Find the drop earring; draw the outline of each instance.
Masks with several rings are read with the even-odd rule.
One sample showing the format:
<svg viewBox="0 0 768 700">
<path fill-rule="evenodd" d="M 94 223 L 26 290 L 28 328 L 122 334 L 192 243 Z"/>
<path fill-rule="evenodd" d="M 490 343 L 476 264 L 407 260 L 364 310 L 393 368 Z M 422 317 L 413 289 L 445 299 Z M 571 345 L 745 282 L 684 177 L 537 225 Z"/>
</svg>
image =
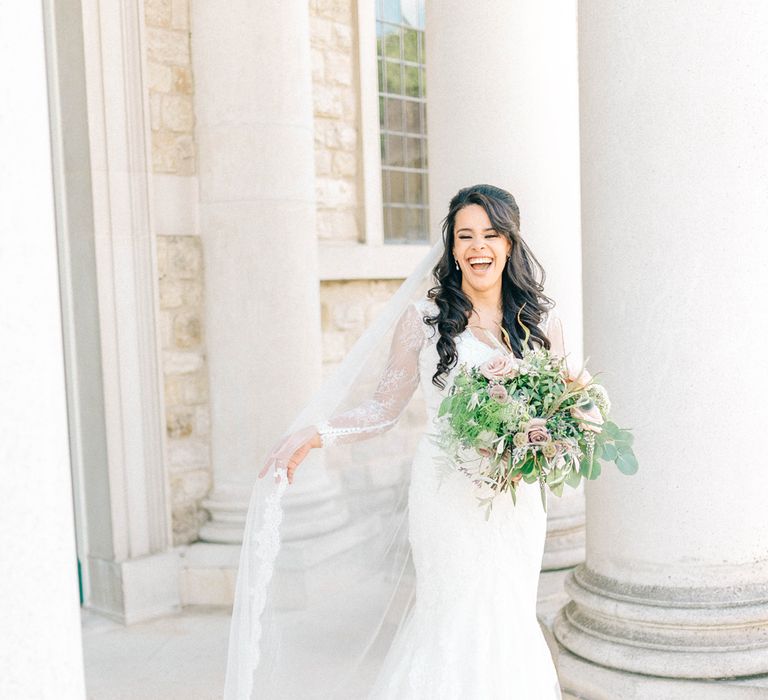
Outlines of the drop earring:
<svg viewBox="0 0 768 700">
<path fill-rule="evenodd" d="M 456 270 L 458 270 L 460 269 L 458 263 L 456 259 L 454 257 L 455 265 Z"/>
</svg>

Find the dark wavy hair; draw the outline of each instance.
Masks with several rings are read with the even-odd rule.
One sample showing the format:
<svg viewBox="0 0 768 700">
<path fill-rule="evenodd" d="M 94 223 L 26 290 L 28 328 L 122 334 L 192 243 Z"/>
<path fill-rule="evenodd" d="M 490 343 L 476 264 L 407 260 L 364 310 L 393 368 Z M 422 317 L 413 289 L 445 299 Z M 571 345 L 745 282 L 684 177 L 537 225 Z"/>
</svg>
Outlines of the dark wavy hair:
<svg viewBox="0 0 768 700">
<path fill-rule="evenodd" d="M 428 297 L 435 301 L 439 309 L 438 316 L 424 316 L 424 322 L 436 328 L 440 336 L 436 344 L 440 359 L 431 382 L 440 388 L 446 387 L 444 376 L 457 364 L 458 355 L 454 338 L 466 329 L 473 306 L 470 299 L 462 290 L 462 271 L 455 268 L 453 254 L 455 219 L 458 212 L 467 205 L 476 204 L 484 208 L 495 231 L 509 239 L 511 250 L 502 275 L 502 324 L 509 336 L 512 350 L 516 357 L 522 357 L 524 332 L 517 319 L 518 313 L 531 335 L 529 342 L 537 341 L 548 350 L 550 341 L 538 327 L 545 312 L 554 307 L 555 302 L 542 292 L 546 273 L 521 236 L 519 208 L 513 196 L 503 189 L 485 183 L 461 189 L 450 201 L 449 211 L 442 223 L 444 253 L 431 272 L 438 285 L 428 290 Z"/>
</svg>

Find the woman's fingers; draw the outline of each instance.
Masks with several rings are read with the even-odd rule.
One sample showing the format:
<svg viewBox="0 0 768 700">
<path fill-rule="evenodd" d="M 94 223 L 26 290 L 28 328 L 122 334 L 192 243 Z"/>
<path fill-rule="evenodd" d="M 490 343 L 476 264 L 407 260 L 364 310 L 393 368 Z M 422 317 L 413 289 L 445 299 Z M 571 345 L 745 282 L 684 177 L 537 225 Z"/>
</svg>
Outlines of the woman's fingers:
<svg viewBox="0 0 768 700">
<path fill-rule="evenodd" d="M 293 483 L 293 476 L 297 468 L 312 448 L 317 434 L 315 426 L 309 426 L 283 438 L 273 447 L 265 463 L 258 476 L 262 479 L 274 466 L 276 477 L 279 481 L 279 470 L 285 469 L 289 483 Z"/>
<path fill-rule="evenodd" d="M 311 446 L 305 443 L 289 452 L 290 456 L 287 460 L 280 457 L 281 452 L 284 454 L 288 451 L 284 448 L 290 449 L 285 440 L 281 445 L 279 449 L 275 450 L 270 454 L 258 475 L 261 479 L 268 473 L 272 467 L 279 468 L 285 463 L 285 466 L 289 483 L 293 483 L 293 477 L 294 473 L 311 448 Z"/>
<path fill-rule="evenodd" d="M 293 474 L 306 456 L 311 448 L 305 444 L 295 451 L 288 462 L 287 471 L 289 484 L 293 484 Z"/>
</svg>

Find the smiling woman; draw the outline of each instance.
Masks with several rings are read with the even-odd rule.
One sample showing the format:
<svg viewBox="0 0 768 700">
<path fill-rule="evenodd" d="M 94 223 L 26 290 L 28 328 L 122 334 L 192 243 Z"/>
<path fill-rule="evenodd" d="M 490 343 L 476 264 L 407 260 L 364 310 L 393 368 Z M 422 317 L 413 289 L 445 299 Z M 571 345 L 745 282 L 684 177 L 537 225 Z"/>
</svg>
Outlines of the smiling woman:
<svg viewBox="0 0 768 700">
<path fill-rule="evenodd" d="M 434 379 L 438 386 L 442 386 L 442 376 L 455 366 L 458 357 L 454 339 L 468 327 L 481 329 L 499 340 L 508 340 L 508 346 L 518 358 L 522 356 L 522 339 L 524 335 L 520 320 L 530 329 L 532 338 L 549 350 L 549 342 L 540 327 L 544 315 L 555 303 L 544 294 L 545 272 L 521 236 L 519 207 L 510 192 L 491 185 L 481 184 L 461 189 L 451 201 L 448 214 L 443 223 L 444 254 L 434 270 L 440 284 L 429 292 L 440 310 L 438 317 L 432 320 L 442 336 L 438 344 L 440 360 Z"/>
<path fill-rule="evenodd" d="M 518 209 L 511 194 L 485 184 L 461 190 L 452 200 L 440 240 L 405 281 L 338 368 L 314 396 L 270 454 L 260 473 L 264 486 L 254 490 L 245 532 L 230 641 L 226 698 L 281 697 L 387 700 L 531 698 L 561 700 L 556 670 L 536 617 L 536 596 L 547 528 L 538 485 L 521 483 L 516 502 L 505 500 L 489 521 L 478 508 L 473 483 L 457 472 L 443 473 L 447 453 L 433 440 L 439 408 L 454 384 L 456 365 L 477 367 L 494 358 L 511 356 L 509 348 L 474 337 L 474 317 L 491 324 L 495 316 L 519 354 L 522 342 L 515 317 L 518 313 L 537 343 L 550 347 L 541 318 L 552 302 L 542 293 L 533 258 L 520 237 Z M 292 498 L 310 497 L 309 486 L 328 470 L 349 508 L 335 514 L 334 530 L 319 538 L 296 538 L 303 525 L 288 501 L 283 511 L 282 494 L 293 488 Z M 420 410 L 408 411 L 414 396 Z M 274 468 L 275 479 L 263 479 Z"/>
</svg>

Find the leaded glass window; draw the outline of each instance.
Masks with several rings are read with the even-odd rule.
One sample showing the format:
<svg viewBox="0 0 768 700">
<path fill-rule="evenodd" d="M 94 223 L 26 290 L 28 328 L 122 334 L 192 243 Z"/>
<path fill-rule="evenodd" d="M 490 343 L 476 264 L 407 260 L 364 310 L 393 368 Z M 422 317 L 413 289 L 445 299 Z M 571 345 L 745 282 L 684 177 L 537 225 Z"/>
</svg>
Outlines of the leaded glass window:
<svg viewBox="0 0 768 700">
<path fill-rule="evenodd" d="M 377 53 L 384 231 L 385 243 L 428 243 L 428 178 L 426 119 L 424 0 L 376 0 Z"/>
</svg>

